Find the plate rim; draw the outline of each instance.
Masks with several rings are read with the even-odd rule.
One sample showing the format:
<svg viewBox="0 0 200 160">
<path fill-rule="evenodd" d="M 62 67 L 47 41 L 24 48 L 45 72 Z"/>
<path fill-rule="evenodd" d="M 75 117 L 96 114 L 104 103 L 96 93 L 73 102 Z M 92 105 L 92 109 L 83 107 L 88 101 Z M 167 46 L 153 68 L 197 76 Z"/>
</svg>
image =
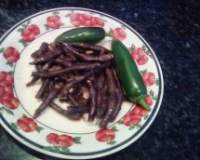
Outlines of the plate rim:
<svg viewBox="0 0 200 160">
<path fill-rule="evenodd" d="M 149 121 L 143 129 L 133 138 L 129 141 L 119 146 L 110 150 L 100 153 L 92 155 L 84 155 L 80 156 L 74 155 L 67 155 L 52 152 L 41 149 L 31 144 L 19 136 L 14 133 L 4 122 L 3 124 L 2 116 L 1 114 L 0 122 L 1 126 L 15 139 L 24 145 L 38 152 L 52 157 L 68 159 L 68 158 L 73 159 L 90 159 L 97 158 L 110 155 L 111 154 L 115 153 L 129 146 L 141 137 L 147 130 L 153 122 L 155 119 L 160 109 L 161 104 L 163 99 L 164 91 L 164 84 L 163 73 L 160 64 L 154 51 L 144 38 L 133 28 L 125 22 L 109 14 L 93 9 L 81 7 L 57 7 L 59 8 L 54 8 L 48 9 L 38 12 L 35 13 L 21 20 L 9 29 L 1 36 L 0 41 L 1 41 L 14 29 L 23 22 L 36 16 L 46 13 L 54 11 L 65 10 L 63 9 L 70 10 L 78 10 L 89 11 L 104 15 L 113 19 L 116 20 L 122 24 L 125 24 L 130 30 L 136 34 L 139 39 L 141 39 L 150 50 L 154 57 L 154 58 L 158 72 L 160 76 L 160 91 L 161 91 L 159 100 L 158 101 L 157 106 L 154 112 L 149 119 Z"/>
</svg>

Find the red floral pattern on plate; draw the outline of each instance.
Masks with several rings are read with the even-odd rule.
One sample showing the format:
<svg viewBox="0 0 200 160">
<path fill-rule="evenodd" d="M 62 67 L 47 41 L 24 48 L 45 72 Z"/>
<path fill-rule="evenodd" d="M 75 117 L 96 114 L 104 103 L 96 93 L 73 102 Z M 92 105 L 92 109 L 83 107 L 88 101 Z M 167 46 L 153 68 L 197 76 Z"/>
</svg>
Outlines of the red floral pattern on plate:
<svg viewBox="0 0 200 160">
<path fill-rule="evenodd" d="M 71 24 L 78 27 L 79 26 L 85 26 L 98 27 L 102 27 L 104 26 L 104 22 L 101 18 L 94 16 L 82 13 L 73 13 L 70 17 Z"/>
<path fill-rule="evenodd" d="M 12 88 L 14 81 L 13 77 L 10 73 L 2 71 L 0 71 L 0 103 L 6 106 L 7 108 L 12 109 L 16 109 L 19 105 L 19 100 L 14 96 L 13 92 L 13 88 Z"/>
<path fill-rule="evenodd" d="M 49 133 L 46 137 L 47 142 L 50 144 L 61 146 L 67 148 L 71 146 L 75 143 L 80 143 L 79 140 L 75 140 L 78 138 L 73 138 L 72 136 L 64 134 L 60 135 L 59 135 L 55 133 Z"/>
<path fill-rule="evenodd" d="M 138 65 L 143 65 L 147 63 L 148 61 L 148 57 L 144 51 L 140 48 L 135 48 L 133 52 L 131 53 L 132 57 L 136 62 Z"/>
<path fill-rule="evenodd" d="M 31 118 L 30 118 L 26 116 L 22 116 L 21 118 L 17 120 L 17 124 L 19 127 L 21 129 L 26 132 L 30 132 L 35 131 L 38 127 L 37 123 Z"/>
<path fill-rule="evenodd" d="M 125 115 L 123 119 L 123 122 L 125 125 L 130 127 L 131 126 L 137 124 L 141 121 L 141 116 L 134 114 L 129 113 Z"/>
<path fill-rule="evenodd" d="M 58 145 L 58 136 L 59 138 L 58 134 L 52 133 L 51 133 L 47 135 L 46 139 L 48 143 L 56 145 L 57 143 Z"/>
<path fill-rule="evenodd" d="M 142 117 L 146 116 L 148 112 L 148 111 L 137 105 L 129 112 L 129 113 L 124 116 L 122 122 L 123 120 L 123 124 L 129 127 L 131 127 L 139 123 L 142 119 Z"/>
<path fill-rule="evenodd" d="M 8 63 L 13 63 L 17 62 L 17 61 L 20 57 L 20 55 L 18 51 L 18 50 L 13 47 L 9 47 L 5 49 L 3 53 L 4 58 L 6 59 Z"/>
<path fill-rule="evenodd" d="M 61 20 L 60 16 L 56 15 L 52 15 L 52 16 L 47 17 L 47 25 L 49 28 L 56 29 L 60 28 L 61 24 L 62 26 L 63 24 Z"/>
<path fill-rule="evenodd" d="M 146 86 L 153 86 L 151 85 L 155 84 L 156 80 L 155 75 L 153 72 L 145 72 L 142 76 L 144 82 Z"/>
<path fill-rule="evenodd" d="M 100 129 L 100 130 L 96 132 L 96 139 L 101 142 L 109 142 L 114 140 L 115 138 L 115 132 L 111 129 L 105 128 L 107 129 Z"/>
<path fill-rule="evenodd" d="M 112 29 L 112 36 L 113 38 L 121 41 L 125 39 L 126 37 L 126 31 L 125 33 L 124 29 L 117 27 L 119 28 Z"/>
<path fill-rule="evenodd" d="M 153 103 L 153 100 L 151 96 L 147 95 L 145 98 L 146 105 L 147 103 L 150 107 Z"/>
<path fill-rule="evenodd" d="M 64 147 L 69 147 L 73 145 L 74 141 L 74 140 L 71 136 L 67 135 L 59 135 L 58 138 L 58 144 Z"/>
<path fill-rule="evenodd" d="M 40 31 L 39 27 L 35 24 L 30 24 L 32 25 L 28 25 L 21 33 L 22 39 L 26 42 L 30 42 L 34 40 L 40 33 Z"/>
</svg>

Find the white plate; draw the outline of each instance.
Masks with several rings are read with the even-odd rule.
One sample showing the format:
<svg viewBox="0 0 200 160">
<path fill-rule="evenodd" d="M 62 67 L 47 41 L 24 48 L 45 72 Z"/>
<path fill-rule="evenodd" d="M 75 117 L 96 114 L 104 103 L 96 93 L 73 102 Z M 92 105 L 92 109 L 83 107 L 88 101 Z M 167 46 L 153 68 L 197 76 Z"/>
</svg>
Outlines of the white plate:
<svg viewBox="0 0 200 160">
<path fill-rule="evenodd" d="M 148 128 L 155 118 L 160 107 L 163 95 L 163 77 L 160 65 L 154 52 L 145 40 L 131 27 L 122 21 L 110 15 L 94 10 L 83 8 L 69 7 L 57 8 L 43 11 L 35 14 L 19 22 L 4 34 L 0 41 L 0 102 L 2 105 L 0 109 L 0 119 L 1 125 L 5 128 L 7 132 L 20 142 L 29 147 L 37 151 L 50 156 L 68 159 L 87 159 L 105 156 L 116 152 L 128 146 L 137 140 Z M 31 73 L 34 68 L 29 63 L 31 59 L 30 55 L 39 48 L 42 42 L 52 42 L 56 36 L 70 29 L 79 26 L 101 26 L 106 30 L 107 36 L 100 44 L 110 49 L 110 41 L 114 38 L 120 39 L 130 50 L 133 58 L 135 60 L 147 86 L 149 97 L 145 100 L 151 104 L 151 110 L 147 112 L 137 106 L 128 102 L 124 102 L 121 110 L 115 122 L 109 125 L 109 129 L 99 130 L 97 123 L 90 123 L 83 120 L 75 122 L 67 119 L 56 113 L 49 108 L 36 120 L 32 119 L 33 114 L 40 103 L 35 97 L 35 94 L 39 88 L 40 84 L 27 88 L 26 83 L 31 79 Z M 11 80 L 14 76 L 14 82 Z"/>
</svg>

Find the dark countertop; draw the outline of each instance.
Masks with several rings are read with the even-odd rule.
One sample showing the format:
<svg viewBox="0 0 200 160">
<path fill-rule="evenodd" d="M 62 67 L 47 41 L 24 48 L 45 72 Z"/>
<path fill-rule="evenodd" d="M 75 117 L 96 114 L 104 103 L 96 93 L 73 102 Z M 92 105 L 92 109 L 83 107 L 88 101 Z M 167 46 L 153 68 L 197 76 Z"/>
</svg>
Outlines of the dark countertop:
<svg viewBox="0 0 200 160">
<path fill-rule="evenodd" d="M 20 20 L 32 14 L 45 9 L 57 7 L 70 6 L 74 6 L 85 7 L 102 11 L 117 17 L 123 20 L 129 24 L 139 32 L 145 38 L 155 51 L 160 61 L 164 76 L 165 84 L 165 90 L 163 102 L 161 108 L 155 121 L 145 134 L 136 142 L 129 147 L 113 155 L 107 157 L 108 160 L 127 160 L 131 159 L 140 160 L 173 160 L 177 159 L 186 160 L 200 160 L 200 154 L 199 150 L 200 142 L 200 104 L 197 100 L 200 94 L 199 90 L 200 88 L 200 18 L 200 1 L 196 0 L 156 0 L 147 0 L 143 1 L 139 0 L 130 1 L 126 0 L 117 1 L 111 0 L 107 1 L 101 0 L 59 0 L 55 1 L 51 0 L 25 0 L 21 1 L 13 0 L 1 0 L 0 5 L 0 35 Z M 19 144 L 9 136 L 6 133 L 1 127 L 0 130 L 0 155 L 2 160 L 36 160 L 35 156 L 39 157 L 46 160 L 51 160 L 51 158 L 47 158 L 32 151 Z"/>
</svg>

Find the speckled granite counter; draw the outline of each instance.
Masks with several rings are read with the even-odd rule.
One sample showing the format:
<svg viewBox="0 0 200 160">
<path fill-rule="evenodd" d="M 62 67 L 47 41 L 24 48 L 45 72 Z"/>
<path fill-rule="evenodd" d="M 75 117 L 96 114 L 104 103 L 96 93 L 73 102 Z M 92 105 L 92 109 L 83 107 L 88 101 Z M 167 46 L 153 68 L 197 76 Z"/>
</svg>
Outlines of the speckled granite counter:
<svg viewBox="0 0 200 160">
<path fill-rule="evenodd" d="M 59 0 L 55 1 L 47 0 L 25 0 L 22 2 L 15 0 L 1 0 L 0 5 L 0 36 L 14 24 L 20 20 L 32 14 L 42 10 L 55 7 L 70 6 L 74 6 L 85 7 L 99 10 L 120 18 L 136 29 L 149 43 L 155 51 L 160 61 L 164 73 L 165 87 L 165 91 L 163 103 L 160 111 L 155 121 L 146 133 L 135 143 L 129 147 L 118 153 L 107 157 L 108 160 L 126 160 L 130 159 L 141 160 L 173 160 L 177 159 L 186 160 L 200 160 L 200 152 L 198 152 L 200 144 L 200 102 L 198 102 L 200 85 L 200 22 L 200 1 L 196 0 L 174 0 L 147 0 L 143 1 L 139 0 L 130 1 L 126 0 L 117 1 L 111 0 L 107 1 L 99 0 Z M 30 150 L 19 144 L 9 136 L 6 133 L 1 127 L 0 130 L 0 159 L 5 160 L 37 160 L 39 159 L 52 160 L 51 158 L 43 156 Z"/>
</svg>

